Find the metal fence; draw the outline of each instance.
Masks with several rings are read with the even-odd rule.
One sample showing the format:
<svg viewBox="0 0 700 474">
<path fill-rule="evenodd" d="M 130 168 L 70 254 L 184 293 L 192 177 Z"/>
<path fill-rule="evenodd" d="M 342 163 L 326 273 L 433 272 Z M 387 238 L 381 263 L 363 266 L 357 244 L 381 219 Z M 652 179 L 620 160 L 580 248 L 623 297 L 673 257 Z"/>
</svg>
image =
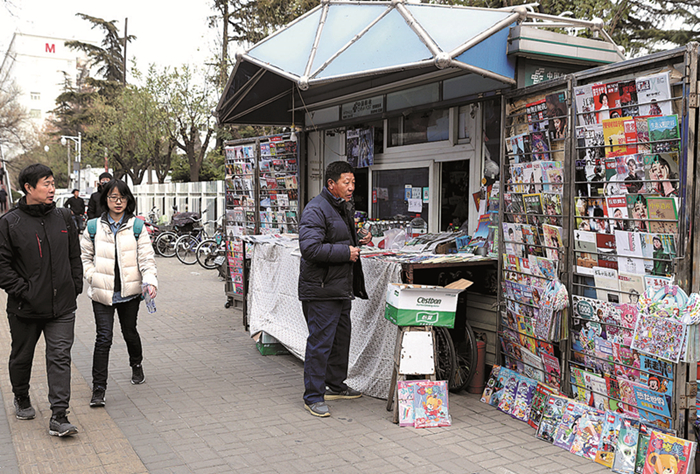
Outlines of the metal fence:
<svg viewBox="0 0 700 474">
<path fill-rule="evenodd" d="M 146 217 L 155 205 L 158 216 L 165 215 L 169 224 L 175 211 L 175 206 L 178 212 L 195 212 L 201 214 L 204 221 L 216 221 L 225 215 L 224 204 L 225 200 L 224 181 L 211 181 L 207 182 L 175 183 L 153 184 L 145 184 L 133 186 L 132 191 L 137 201 L 137 213 Z M 213 232 L 215 226 L 212 224 L 206 227 L 208 232 Z"/>
</svg>

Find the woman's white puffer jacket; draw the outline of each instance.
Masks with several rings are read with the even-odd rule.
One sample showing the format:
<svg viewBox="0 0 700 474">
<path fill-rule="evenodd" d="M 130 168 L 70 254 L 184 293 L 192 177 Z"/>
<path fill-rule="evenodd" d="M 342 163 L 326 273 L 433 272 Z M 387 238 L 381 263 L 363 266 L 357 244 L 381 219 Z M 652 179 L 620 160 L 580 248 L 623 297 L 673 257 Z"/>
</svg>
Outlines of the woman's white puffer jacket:
<svg viewBox="0 0 700 474">
<path fill-rule="evenodd" d="M 121 278 L 121 297 L 126 297 L 140 294 L 142 282 L 158 287 L 157 274 L 154 251 L 148 233 L 144 226 L 137 243 L 132 226 L 136 217 L 131 216 L 126 223 L 122 223 L 115 236 L 111 230 L 105 213 L 98 221 L 94 244 L 86 227 L 81 239 L 81 256 L 85 278 L 88 284 L 88 296 L 94 301 L 110 306 L 113 302 L 115 273 L 115 257 L 118 252 L 119 271 Z M 116 236 L 116 253 L 115 250 L 115 238 Z"/>
</svg>

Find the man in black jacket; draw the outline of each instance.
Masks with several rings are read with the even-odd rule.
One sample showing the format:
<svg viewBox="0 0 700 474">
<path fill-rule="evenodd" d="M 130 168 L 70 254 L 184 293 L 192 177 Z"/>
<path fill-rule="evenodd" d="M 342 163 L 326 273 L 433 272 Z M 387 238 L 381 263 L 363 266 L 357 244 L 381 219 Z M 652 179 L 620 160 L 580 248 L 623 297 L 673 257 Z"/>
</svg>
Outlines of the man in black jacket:
<svg viewBox="0 0 700 474">
<path fill-rule="evenodd" d="M 299 239 L 301 254 L 299 284 L 299 295 L 309 332 L 306 348 L 304 368 L 305 393 L 304 398 L 305 407 L 312 415 L 322 417 L 331 416 L 325 400 L 348 399 L 360 398 L 361 393 L 348 387 L 345 383 L 347 376 L 351 329 L 350 315 L 351 301 L 356 296 L 367 300 L 362 268 L 359 258 L 359 245 L 368 243 L 372 236 L 368 233 L 360 240 L 355 229 L 352 199 L 355 183 L 353 168 L 348 162 L 337 161 L 328 165 L 326 172 L 326 185 L 318 196 L 311 200 L 304 209 L 300 222 Z"/>
<path fill-rule="evenodd" d="M 79 190 L 75 188 L 72 192 L 74 196 L 66 200 L 64 207 L 69 208 L 72 213 L 73 221 L 79 231 L 82 229 L 83 215 L 85 211 L 85 204 L 83 199 L 79 197 Z"/>
<path fill-rule="evenodd" d="M 33 164 L 20 171 L 19 184 L 25 194 L 16 207 L 0 218 L 0 287 L 7 292 L 7 312 L 12 340 L 9 362 L 9 373 L 13 391 L 17 418 L 23 420 L 33 419 L 36 415 L 29 396 L 31 370 L 36 343 L 43 332 L 46 346 L 46 360 L 49 397 L 52 413 L 48 433 L 57 436 L 69 436 L 77 433 L 77 428 L 69 422 L 66 416 L 70 398 L 71 353 L 74 337 L 74 328 L 77 295 L 81 293 L 83 276 L 78 235 L 67 210 L 55 207 L 53 200 L 55 190 L 53 172 L 45 165 Z"/>
<path fill-rule="evenodd" d="M 103 208 L 100 201 L 100 197 L 104 186 L 106 184 L 114 178 L 109 172 L 105 172 L 100 174 L 98 184 L 97 191 L 92 194 L 90 198 L 88 203 L 87 216 L 88 220 L 95 218 L 99 218 L 107 209 Z"/>
</svg>

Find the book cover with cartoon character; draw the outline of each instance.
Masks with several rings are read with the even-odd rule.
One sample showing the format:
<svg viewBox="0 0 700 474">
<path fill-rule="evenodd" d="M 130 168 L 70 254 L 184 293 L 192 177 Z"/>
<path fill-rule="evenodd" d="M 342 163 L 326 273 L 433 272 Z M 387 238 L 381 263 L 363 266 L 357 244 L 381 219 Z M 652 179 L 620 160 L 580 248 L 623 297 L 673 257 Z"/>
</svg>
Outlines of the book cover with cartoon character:
<svg viewBox="0 0 700 474">
<path fill-rule="evenodd" d="M 682 439 L 657 431 L 653 431 L 650 437 L 644 465 L 643 474 L 671 473 L 672 474 L 689 474 L 695 452 L 696 443 Z"/>
<path fill-rule="evenodd" d="M 451 419 L 449 415 L 448 390 L 446 381 L 420 381 L 413 386 L 414 390 L 414 424 L 415 428 L 421 428 L 447 426 L 451 426 Z"/>
</svg>

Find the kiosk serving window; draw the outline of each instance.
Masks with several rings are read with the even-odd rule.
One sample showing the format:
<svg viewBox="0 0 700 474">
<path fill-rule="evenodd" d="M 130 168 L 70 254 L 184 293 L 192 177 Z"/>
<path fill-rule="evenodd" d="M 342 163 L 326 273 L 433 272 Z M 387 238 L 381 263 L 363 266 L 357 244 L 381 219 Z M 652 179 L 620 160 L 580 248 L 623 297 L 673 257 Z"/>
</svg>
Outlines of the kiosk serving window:
<svg viewBox="0 0 700 474">
<path fill-rule="evenodd" d="M 389 131 L 388 144 L 389 147 L 409 145 L 430 142 L 449 140 L 449 109 L 442 109 L 417 112 L 388 119 L 388 127 Z"/>
<path fill-rule="evenodd" d="M 397 216 L 414 217 L 419 214 L 427 220 L 429 209 L 428 195 L 429 177 L 429 167 L 420 168 L 388 170 L 379 170 L 373 171 L 373 191 L 372 195 L 373 217 L 377 219 L 393 219 Z M 420 211 L 409 211 L 409 192 L 411 200 L 421 199 Z"/>
</svg>

